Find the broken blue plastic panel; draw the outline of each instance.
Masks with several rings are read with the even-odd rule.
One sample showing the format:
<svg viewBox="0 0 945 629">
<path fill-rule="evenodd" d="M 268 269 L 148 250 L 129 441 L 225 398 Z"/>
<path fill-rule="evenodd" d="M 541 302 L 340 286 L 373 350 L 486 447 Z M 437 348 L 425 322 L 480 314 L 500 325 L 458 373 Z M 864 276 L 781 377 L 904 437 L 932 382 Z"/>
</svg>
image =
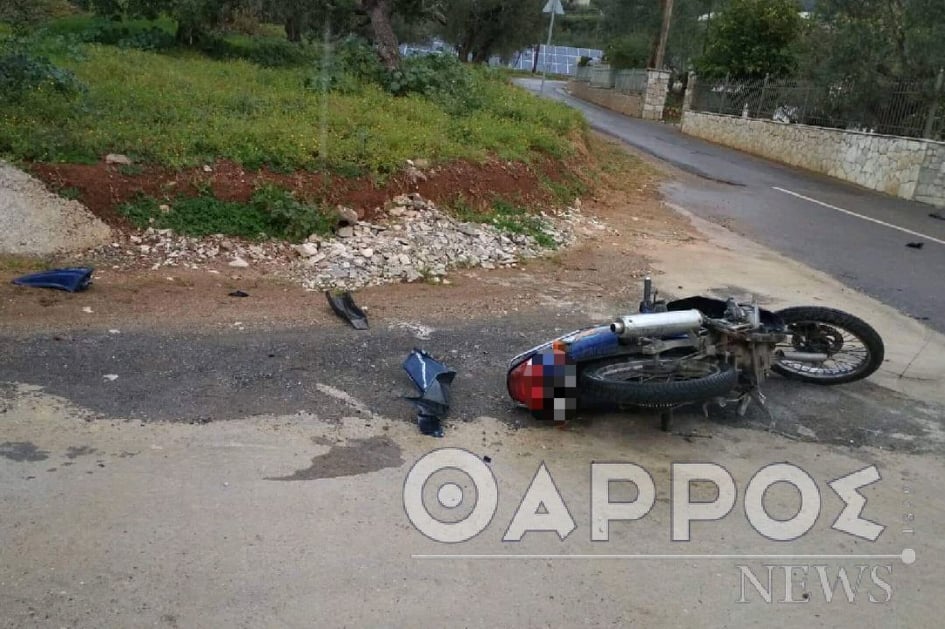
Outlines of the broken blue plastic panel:
<svg viewBox="0 0 945 629">
<path fill-rule="evenodd" d="M 418 426 L 423 434 L 439 437 L 444 436 L 440 424 L 440 418 L 449 412 L 449 386 L 457 374 L 422 350 L 414 349 L 403 362 L 403 367 L 418 390 L 420 396 L 407 398 L 418 408 Z"/>
<path fill-rule="evenodd" d="M 87 288 L 91 283 L 94 269 L 90 267 L 73 267 L 48 270 L 19 277 L 12 280 L 13 284 L 32 287 L 58 289 L 73 292 L 81 291 Z"/>
</svg>

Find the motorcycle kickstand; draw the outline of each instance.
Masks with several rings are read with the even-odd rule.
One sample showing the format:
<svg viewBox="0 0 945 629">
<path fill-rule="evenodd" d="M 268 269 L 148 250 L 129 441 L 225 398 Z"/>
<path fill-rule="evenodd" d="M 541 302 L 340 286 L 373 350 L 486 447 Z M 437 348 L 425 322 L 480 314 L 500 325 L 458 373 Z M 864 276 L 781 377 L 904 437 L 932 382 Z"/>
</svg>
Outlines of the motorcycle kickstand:
<svg viewBox="0 0 945 629">
<path fill-rule="evenodd" d="M 660 416 L 660 425 L 661 431 L 666 432 L 670 432 L 673 419 L 673 408 L 670 407 L 661 411 Z"/>
<path fill-rule="evenodd" d="M 742 394 L 739 400 L 737 410 L 737 416 L 742 417 L 744 416 L 751 401 L 756 400 L 761 407 L 770 415 L 770 411 L 767 410 L 766 401 L 766 396 L 757 388 L 756 388 Z"/>
</svg>

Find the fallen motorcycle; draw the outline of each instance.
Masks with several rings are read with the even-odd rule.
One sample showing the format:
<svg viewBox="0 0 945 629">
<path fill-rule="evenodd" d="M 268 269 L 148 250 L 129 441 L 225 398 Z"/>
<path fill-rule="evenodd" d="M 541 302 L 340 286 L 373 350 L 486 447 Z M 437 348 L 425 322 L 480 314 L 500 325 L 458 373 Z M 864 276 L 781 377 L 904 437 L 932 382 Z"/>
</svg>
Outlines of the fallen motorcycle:
<svg viewBox="0 0 945 629">
<path fill-rule="evenodd" d="M 814 306 L 794 307 L 772 312 L 755 304 L 697 296 L 668 302 L 659 299 L 650 278 L 646 278 L 639 313 L 619 317 L 610 323 L 575 331 L 516 355 L 509 363 L 507 385 L 511 398 L 540 418 L 564 421 L 581 408 L 651 408 L 660 410 L 662 429 L 669 430 L 673 409 L 690 404 L 736 405 L 737 413 L 742 416 L 753 399 L 764 405 L 765 398 L 760 388 L 772 371 L 790 379 L 824 385 L 848 383 L 868 377 L 884 362 L 884 343 L 876 331 L 861 319 L 836 309 Z"/>
</svg>

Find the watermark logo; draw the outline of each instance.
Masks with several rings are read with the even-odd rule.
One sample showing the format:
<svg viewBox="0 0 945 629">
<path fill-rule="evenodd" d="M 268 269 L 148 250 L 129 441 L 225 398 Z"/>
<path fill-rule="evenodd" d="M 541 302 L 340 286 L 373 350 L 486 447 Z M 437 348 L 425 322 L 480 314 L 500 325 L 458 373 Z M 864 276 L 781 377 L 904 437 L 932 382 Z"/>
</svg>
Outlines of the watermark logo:
<svg viewBox="0 0 945 629">
<path fill-rule="evenodd" d="M 494 523 L 499 503 L 499 484 L 489 465 L 471 452 L 457 448 L 443 448 L 424 455 L 410 468 L 404 483 L 403 502 L 406 515 L 414 527 L 432 541 L 453 545 L 471 540 L 490 528 L 504 530 L 500 539 L 506 543 L 520 542 L 530 533 L 553 533 L 563 543 L 582 528 L 577 522 L 589 522 L 586 538 L 593 542 L 609 542 L 614 523 L 642 521 L 652 513 L 657 501 L 657 484 L 649 470 L 632 462 L 589 462 L 590 491 L 587 515 L 572 510 L 545 462 L 539 463 L 531 480 L 508 522 Z M 730 517 L 743 517 L 761 538 L 777 542 L 794 542 L 809 532 L 823 517 L 824 495 L 832 493 L 843 505 L 830 524 L 831 530 L 874 543 L 887 527 L 864 516 L 869 504 L 861 490 L 883 480 L 875 464 L 820 483 L 802 467 L 784 461 L 760 467 L 741 488 L 726 467 L 712 462 L 672 462 L 669 472 L 669 540 L 685 544 L 698 537 L 702 523 L 717 522 Z M 506 559 L 513 558 L 570 559 L 723 560 L 736 562 L 739 603 L 803 603 L 822 596 L 824 601 L 865 599 L 872 603 L 886 603 L 892 598 L 893 559 L 910 566 L 917 559 L 914 550 L 907 548 L 896 554 L 684 554 L 574 554 L 564 552 L 540 555 L 506 553 L 414 555 L 424 559 Z M 776 485 L 785 485 L 798 495 L 791 514 L 771 513 L 765 495 Z M 710 489 L 711 500 L 693 490 L 696 485 Z M 742 510 L 735 509 L 741 496 Z M 626 499 L 628 485 L 633 498 Z"/>
<path fill-rule="evenodd" d="M 445 448 L 428 453 L 417 461 L 407 475 L 403 495 L 405 512 L 414 527 L 432 540 L 444 543 L 456 543 L 470 540 L 491 525 L 498 505 L 498 485 L 490 467 L 473 453 L 457 448 Z M 744 490 L 744 513 L 752 528 L 763 537 L 776 541 L 794 541 L 810 531 L 821 516 L 822 495 L 814 478 L 798 466 L 788 463 L 776 463 L 760 468 L 748 482 Z M 672 463 L 671 470 L 671 541 L 688 543 L 692 538 L 692 522 L 721 520 L 733 511 L 738 493 L 735 478 L 723 466 L 713 463 Z M 611 522 L 640 520 L 650 513 L 656 501 L 656 487 L 652 475 L 644 468 L 632 463 L 595 463 L 590 463 L 590 540 L 608 541 Z M 546 464 L 540 463 L 507 528 L 502 541 L 519 541 L 529 532 L 554 531 L 563 542 L 578 527 Z M 878 469 L 873 465 L 828 482 L 829 486 L 845 506 L 831 525 L 834 530 L 874 542 L 886 527 L 862 517 L 867 500 L 859 490 L 880 480 Z M 423 495 L 432 478 L 445 471 L 460 472 L 471 482 L 468 491 L 454 481 L 443 482 L 436 490 L 438 506 L 449 510 L 471 501 L 472 505 L 465 516 L 457 519 L 440 519 L 428 509 Z M 765 501 L 765 493 L 777 483 L 790 484 L 800 495 L 800 507 L 789 519 L 778 519 L 769 514 Z M 613 501 L 610 494 L 613 483 L 629 483 L 636 488 L 636 497 L 629 501 Z M 712 484 L 716 492 L 715 499 L 707 501 L 694 501 L 690 491 L 694 482 Z"/>
</svg>

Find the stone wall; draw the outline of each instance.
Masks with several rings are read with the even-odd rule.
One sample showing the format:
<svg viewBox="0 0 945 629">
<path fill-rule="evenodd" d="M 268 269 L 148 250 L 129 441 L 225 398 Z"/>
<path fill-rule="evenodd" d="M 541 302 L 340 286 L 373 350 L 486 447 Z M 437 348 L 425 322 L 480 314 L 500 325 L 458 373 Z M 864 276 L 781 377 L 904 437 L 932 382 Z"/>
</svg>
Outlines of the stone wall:
<svg viewBox="0 0 945 629">
<path fill-rule="evenodd" d="M 614 89 L 614 72 L 604 65 L 593 69 L 590 82 L 575 80 L 569 82 L 568 91 L 573 95 L 579 98 L 625 115 L 652 120 L 661 120 L 669 87 L 670 71 L 647 69 L 646 74 L 646 86 L 642 92 L 622 92 Z M 609 88 L 600 86 L 609 85 Z"/>
<path fill-rule="evenodd" d="M 945 144 L 919 139 L 880 135 L 795 124 L 784 124 L 771 121 L 689 111 L 683 111 L 682 132 L 764 157 L 835 177 L 899 197 L 945 207 Z"/>
<path fill-rule="evenodd" d="M 945 144 L 927 142 L 926 158 L 920 171 L 917 184 L 914 193 L 914 200 L 945 208 Z"/>
<path fill-rule="evenodd" d="M 670 77 L 670 71 L 649 69 L 647 72 L 647 84 L 642 113 L 642 118 L 650 120 L 661 120 L 669 87 Z"/>
<path fill-rule="evenodd" d="M 631 93 L 627 94 L 618 92 L 613 89 L 595 88 L 581 81 L 570 81 L 568 91 L 576 97 L 628 116 L 637 117 L 642 117 L 644 97 L 643 93 Z"/>
</svg>

